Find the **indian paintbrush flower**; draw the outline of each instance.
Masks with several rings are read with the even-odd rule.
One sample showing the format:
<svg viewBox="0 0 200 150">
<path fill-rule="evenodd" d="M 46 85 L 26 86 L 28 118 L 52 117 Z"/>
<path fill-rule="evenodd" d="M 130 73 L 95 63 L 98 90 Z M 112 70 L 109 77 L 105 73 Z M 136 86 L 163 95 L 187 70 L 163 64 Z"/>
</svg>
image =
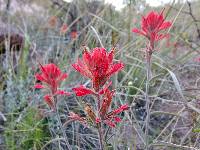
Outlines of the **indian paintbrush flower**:
<svg viewBox="0 0 200 150">
<path fill-rule="evenodd" d="M 35 76 L 37 80 L 38 80 L 43 84 L 37 84 L 36 83 L 35 88 L 40 88 L 38 89 L 45 88 L 48 92 L 49 93 L 44 96 L 44 100 L 53 112 L 55 112 L 60 127 L 64 138 L 65 139 L 65 143 L 67 147 L 67 149 L 71 150 L 71 147 L 68 141 L 68 139 L 62 124 L 59 114 L 57 106 L 57 99 L 56 95 L 68 95 L 71 93 L 60 90 L 59 89 L 60 85 L 63 80 L 67 78 L 68 75 L 66 73 L 62 73 L 59 67 L 58 67 L 54 64 L 50 63 L 52 64 L 41 65 L 40 63 L 40 68 L 41 72 L 39 75 L 38 72 Z"/>
<path fill-rule="evenodd" d="M 56 95 L 70 95 L 70 93 L 65 91 L 61 90 L 58 89 L 62 81 L 67 78 L 68 75 L 66 73 L 62 73 L 60 69 L 54 64 L 48 64 L 44 65 L 44 66 L 40 64 L 40 68 L 41 72 L 39 75 L 38 72 L 35 76 L 37 80 L 39 80 L 42 84 L 37 83 L 34 87 L 38 89 L 46 88 L 49 92 L 49 94 L 45 95 L 44 98 L 45 101 L 51 109 L 54 108 L 54 102 L 53 97 Z"/>
<path fill-rule="evenodd" d="M 169 36 L 170 35 L 166 33 L 163 31 L 167 29 L 171 26 L 171 22 L 169 21 L 165 21 L 163 14 L 164 9 L 161 13 L 159 13 L 152 11 L 146 16 L 143 16 L 142 19 L 141 25 L 141 29 L 134 28 L 132 31 L 146 37 L 148 40 L 148 44 L 146 44 L 146 85 L 145 83 L 146 91 L 145 97 L 146 105 L 146 111 L 145 130 L 145 135 L 146 149 L 148 149 L 149 141 L 149 131 L 150 113 L 150 106 L 149 91 L 149 87 L 151 76 L 151 56 L 155 49 L 155 45 L 157 41 L 161 40 Z M 114 111 L 117 113 L 121 111 L 120 109 Z M 161 32 L 162 30 L 162 34 Z"/>
<path fill-rule="evenodd" d="M 98 127 L 101 122 L 106 124 L 111 127 L 115 127 L 117 123 L 121 121 L 120 117 L 118 117 L 119 113 L 128 109 L 128 105 L 123 105 L 117 109 L 110 111 L 113 97 L 115 92 L 114 90 L 109 90 L 110 85 L 111 87 L 112 82 L 109 82 L 110 77 L 115 73 L 116 73 L 121 70 L 124 66 L 125 65 L 121 62 L 115 63 L 113 62 L 114 50 L 113 48 L 110 52 L 107 52 L 105 48 L 98 47 L 93 49 L 94 50 L 90 51 L 85 47 L 83 54 L 82 59 L 79 59 L 76 63 L 72 65 L 80 74 L 90 79 L 91 79 L 92 84 L 92 88 L 88 88 L 82 85 L 72 89 L 75 92 L 76 96 L 81 96 L 92 95 L 96 97 L 97 101 L 96 101 L 98 105 L 97 104 L 96 112 L 95 110 L 91 105 L 87 105 L 84 107 L 84 111 L 88 119 L 89 117 L 92 122 L 92 123 Z M 76 121 L 82 122 L 79 117 Z"/>
<path fill-rule="evenodd" d="M 107 53 L 105 48 L 96 47 L 98 48 L 94 48 L 92 51 L 88 51 L 86 48 L 83 53 L 83 58 L 78 60 L 75 64 L 72 65 L 74 68 L 84 76 L 89 78 L 92 80 L 92 84 L 95 91 L 96 92 L 98 92 L 103 85 L 108 81 L 111 75 L 121 70 L 124 66 L 124 64 L 120 62 L 118 63 L 113 63 L 113 58 L 114 50 L 110 50 L 112 51 Z"/>
<path fill-rule="evenodd" d="M 134 28 L 132 31 L 146 37 L 149 40 L 150 44 L 150 48 L 147 50 L 153 50 L 155 45 L 155 42 L 163 39 L 169 36 L 169 34 L 165 33 L 159 33 L 163 30 L 164 30 L 168 29 L 171 25 L 171 22 L 169 21 L 165 21 L 165 19 L 163 15 L 163 11 L 160 12 L 162 13 L 158 13 L 154 11 L 151 11 L 151 12 L 146 15 L 148 16 L 143 16 L 142 19 L 141 25 L 141 29 Z"/>
</svg>

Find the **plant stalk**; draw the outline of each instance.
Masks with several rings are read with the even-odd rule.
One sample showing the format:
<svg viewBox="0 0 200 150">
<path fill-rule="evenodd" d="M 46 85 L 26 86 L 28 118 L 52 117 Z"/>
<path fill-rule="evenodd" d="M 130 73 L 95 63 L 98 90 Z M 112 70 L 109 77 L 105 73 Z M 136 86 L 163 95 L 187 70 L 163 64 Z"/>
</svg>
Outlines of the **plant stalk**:
<svg viewBox="0 0 200 150">
<path fill-rule="evenodd" d="M 100 150 L 104 150 L 104 146 L 103 137 L 102 126 L 101 122 L 97 124 L 99 138 Z M 100 106 L 101 105 L 100 101 L 100 97 L 101 96 L 97 95 L 97 99 L 98 103 L 97 108 L 98 106 L 98 114 L 99 112 L 100 113 Z M 101 115 L 99 113 L 99 116 L 100 118 L 100 116 Z"/>
<path fill-rule="evenodd" d="M 72 150 L 72 149 L 68 141 L 68 139 L 63 127 L 62 123 L 61 122 L 60 116 L 58 112 L 58 108 L 56 106 L 56 113 L 55 111 L 57 119 L 62 132 L 66 146 L 67 146 L 67 150 Z"/>
<path fill-rule="evenodd" d="M 101 123 L 99 123 L 98 132 L 99 136 L 100 150 L 104 150 L 103 136 L 102 131 Z"/>
<path fill-rule="evenodd" d="M 150 80 L 151 68 L 151 53 L 152 55 L 151 51 L 147 51 L 146 62 L 146 80 L 145 91 L 146 89 L 145 93 L 146 109 L 146 115 L 145 130 L 145 139 L 146 143 L 145 150 L 146 150 L 150 149 L 148 148 L 149 142 L 149 130 L 150 114 L 150 106 L 149 91 L 149 84 Z"/>
</svg>

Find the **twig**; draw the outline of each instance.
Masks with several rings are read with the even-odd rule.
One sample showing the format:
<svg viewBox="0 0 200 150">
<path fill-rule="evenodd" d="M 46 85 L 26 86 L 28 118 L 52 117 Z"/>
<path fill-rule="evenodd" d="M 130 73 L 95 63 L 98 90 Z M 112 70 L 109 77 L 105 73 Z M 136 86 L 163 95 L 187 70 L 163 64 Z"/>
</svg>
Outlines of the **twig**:
<svg viewBox="0 0 200 150">
<path fill-rule="evenodd" d="M 100 38 L 96 30 L 93 26 L 90 26 L 91 30 L 92 29 L 96 36 L 102 48 L 103 47 L 104 47 Z"/>
<path fill-rule="evenodd" d="M 185 5 L 185 3 L 183 3 L 180 9 L 174 19 L 172 23 L 172 24 L 168 30 L 168 34 L 170 31 L 177 19 Z"/>
<path fill-rule="evenodd" d="M 59 110 L 56 110 L 56 114 L 58 122 L 62 132 L 66 145 L 68 150 L 72 150 L 70 144 L 69 144 L 67 136 L 65 132 L 62 124 L 61 121 L 58 111 Z"/>
<path fill-rule="evenodd" d="M 183 149 L 188 150 L 199 150 L 197 148 L 186 146 L 179 145 L 172 143 L 160 141 L 160 142 L 155 143 L 150 145 L 150 147 L 157 146 L 164 146 L 176 148 L 181 148 L 183 150 Z"/>
<path fill-rule="evenodd" d="M 189 9 L 189 14 L 192 18 L 196 27 L 196 28 L 198 35 L 199 40 L 200 38 L 200 29 L 198 27 L 197 21 L 198 21 L 193 14 L 192 9 L 191 2 L 190 2 L 187 0 L 187 2 Z"/>
<path fill-rule="evenodd" d="M 64 138 L 66 140 L 64 140 L 66 144 L 67 148 L 67 150 L 72 150 L 70 144 L 69 144 L 67 136 L 64 130 L 63 126 L 61 122 L 61 119 L 59 113 L 58 108 L 56 104 L 57 100 L 55 96 L 54 98 L 55 108 L 55 113 L 60 127 Z"/>
</svg>

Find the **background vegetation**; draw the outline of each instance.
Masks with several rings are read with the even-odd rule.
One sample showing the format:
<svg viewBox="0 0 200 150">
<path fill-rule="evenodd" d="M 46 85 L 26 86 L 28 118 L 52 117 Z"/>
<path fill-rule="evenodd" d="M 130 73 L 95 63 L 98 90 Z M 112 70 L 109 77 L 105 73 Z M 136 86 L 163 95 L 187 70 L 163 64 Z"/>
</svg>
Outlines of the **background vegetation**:
<svg viewBox="0 0 200 150">
<path fill-rule="evenodd" d="M 84 44 L 91 48 L 103 45 L 107 50 L 111 49 L 115 44 L 117 48 L 115 60 L 122 60 L 126 65 L 125 69 L 118 74 L 112 79 L 117 90 L 114 100 L 113 108 L 120 104 L 128 103 L 130 106 L 130 110 L 122 115 L 123 119 L 121 124 L 111 131 L 108 131 L 109 140 L 107 142 L 108 149 L 127 149 L 144 150 L 144 131 L 145 103 L 144 99 L 145 87 L 145 59 L 144 57 L 145 39 L 131 32 L 132 28 L 140 26 L 141 16 L 146 14 L 151 10 L 161 11 L 165 6 L 165 13 L 167 20 L 173 21 L 173 26 L 168 31 L 171 35 L 168 40 L 163 40 L 157 47 L 157 51 L 153 54 L 152 76 L 150 83 L 151 117 L 150 122 L 150 144 L 152 150 L 200 149 L 200 124 L 199 120 L 200 108 L 200 84 L 199 86 L 200 72 L 199 56 L 200 50 L 200 1 L 172 2 L 161 7 L 153 8 L 146 4 L 144 0 L 127 0 L 123 2 L 127 5 L 120 11 L 116 11 L 112 5 L 106 4 L 102 1 L 88 0 L 74 0 L 70 3 L 59 0 L 0 0 L 0 119 L 0 149 L 16 150 L 63 149 L 63 144 L 61 140 L 59 125 L 54 116 L 48 112 L 48 108 L 43 101 L 41 92 L 33 88 L 36 81 L 34 75 L 38 70 L 38 63 L 44 64 L 52 62 L 56 64 L 69 74 L 68 79 L 62 85 L 63 89 L 70 91 L 72 87 L 81 83 L 85 84 L 86 80 L 83 78 L 71 68 L 71 64 L 82 54 L 81 46 Z M 64 127 L 68 136 L 73 149 L 96 149 L 99 147 L 97 133 L 92 129 L 85 128 L 76 121 Z M 63 122 L 67 121 L 67 116 L 70 111 L 81 113 L 81 103 L 90 96 L 83 99 L 73 96 L 63 97 L 59 100 L 59 111 Z M 68 28 L 66 33 L 61 32 L 61 28 L 63 24 L 67 24 Z"/>
</svg>

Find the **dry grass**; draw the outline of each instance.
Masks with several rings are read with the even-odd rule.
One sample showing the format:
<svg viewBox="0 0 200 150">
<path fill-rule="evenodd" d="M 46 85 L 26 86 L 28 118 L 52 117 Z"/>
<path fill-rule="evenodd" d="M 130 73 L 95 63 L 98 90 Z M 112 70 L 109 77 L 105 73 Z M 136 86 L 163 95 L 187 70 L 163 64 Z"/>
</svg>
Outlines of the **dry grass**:
<svg viewBox="0 0 200 150">
<path fill-rule="evenodd" d="M 122 115 L 123 122 L 114 129 L 108 129 L 107 136 L 107 146 L 111 149 L 128 149 L 143 150 L 145 145 L 145 82 L 146 78 L 145 73 L 145 62 L 143 50 L 145 47 L 145 40 L 132 33 L 131 28 L 139 26 L 141 16 L 153 8 L 145 6 L 144 12 L 137 10 L 142 3 L 140 0 L 133 2 L 120 12 L 115 11 L 111 6 L 94 3 L 88 4 L 84 1 L 75 0 L 74 3 L 68 4 L 61 1 L 51 0 L 45 0 L 44 4 L 37 0 L 31 1 L 21 1 L 21 3 L 31 4 L 26 9 L 16 0 L 19 5 L 15 5 L 17 11 L 12 10 L 13 5 L 7 14 L 3 8 L 0 19 L 4 19 L 9 34 L 12 27 L 17 29 L 22 37 L 24 37 L 24 46 L 20 51 L 16 51 L 8 44 L 5 54 L 1 54 L 0 81 L 0 109 L 7 119 L 1 127 L 4 132 L 0 131 L 1 135 L 0 142 L 3 140 L 0 147 L 10 150 L 20 149 L 24 150 L 31 149 L 63 149 L 62 136 L 57 137 L 60 133 L 59 125 L 54 116 L 48 113 L 47 108 L 42 99 L 41 92 L 34 90 L 33 86 L 35 82 L 34 74 L 38 71 L 38 63 L 47 64 L 45 63 L 54 62 L 69 74 L 69 78 L 62 85 L 63 89 L 71 90 L 71 88 L 80 83 L 85 84 L 89 83 L 71 68 L 71 65 L 82 53 L 81 45 L 85 44 L 91 48 L 103 45 L 106 49 L 111 49 L 114 43 L 117 43 L 116 60 L 122 60 L 126 66 L 124 70 L 113 78 L 114 87 L 117 89 L 114 99 L 114 103 L 112 107 L 115 108 L 120 104 L 128 103 L 130 106 L 130 110 Z M 150 149 L 155 150 L 165 150 L 182 149 L 189 150 L 200 149 L 200 133 L 199 118 L 200 114 L 199 91 L 200 64 L 195 60 L 198 56 L 200 47 L 198 38 L 197 27 L 200 27 L 199 9 L 200 3 L 197 1 L 191 4 L 196 21 L 187 13 L 190 9 L 188 4 L 171 4 L 166 6 L 167 19 L 173 21 L 173 27 L 168 31 L 171 35 L 170 42 L 171 45 L 167 47 L 167 41 L 164 41 L 157 46 L 158 51 L 153 55 L 152 76 L 150 82 L 150 115 L 151 113 L 149 128 Z M 96 132 L 93 128 L 85 128 L 76 121 L 65 126 L 66 133 L 70 140 L 70 143 L 74 149 L 98 149 L 98 136 Z M 67 119 L 68 112 L 72 110 L 76 112 L 81 113 L 83 101 L 92 101 L 91 97 L 79 98 L 73 96 L 67 97 L 61 97 L 59 101 L 59 110 L 61 118 L 63 122 Z M 68 30 L 65 36 L 60 34 L 60 28 L 64 22 L 68 24 Z M 78 31 L 78 36 L 74 40 L 70 36 L 70 32 L 75 29 Z M 49 21 L 52 16 L 56 17 L 56 25 L 49 24 Z M 176 41 L 177 47 L 173 46 Z M 161 8 L 154 8 L 154 9 L 161 10 Z M 40 7 L 36 7 L 40 2 Z"/>
</svg>

